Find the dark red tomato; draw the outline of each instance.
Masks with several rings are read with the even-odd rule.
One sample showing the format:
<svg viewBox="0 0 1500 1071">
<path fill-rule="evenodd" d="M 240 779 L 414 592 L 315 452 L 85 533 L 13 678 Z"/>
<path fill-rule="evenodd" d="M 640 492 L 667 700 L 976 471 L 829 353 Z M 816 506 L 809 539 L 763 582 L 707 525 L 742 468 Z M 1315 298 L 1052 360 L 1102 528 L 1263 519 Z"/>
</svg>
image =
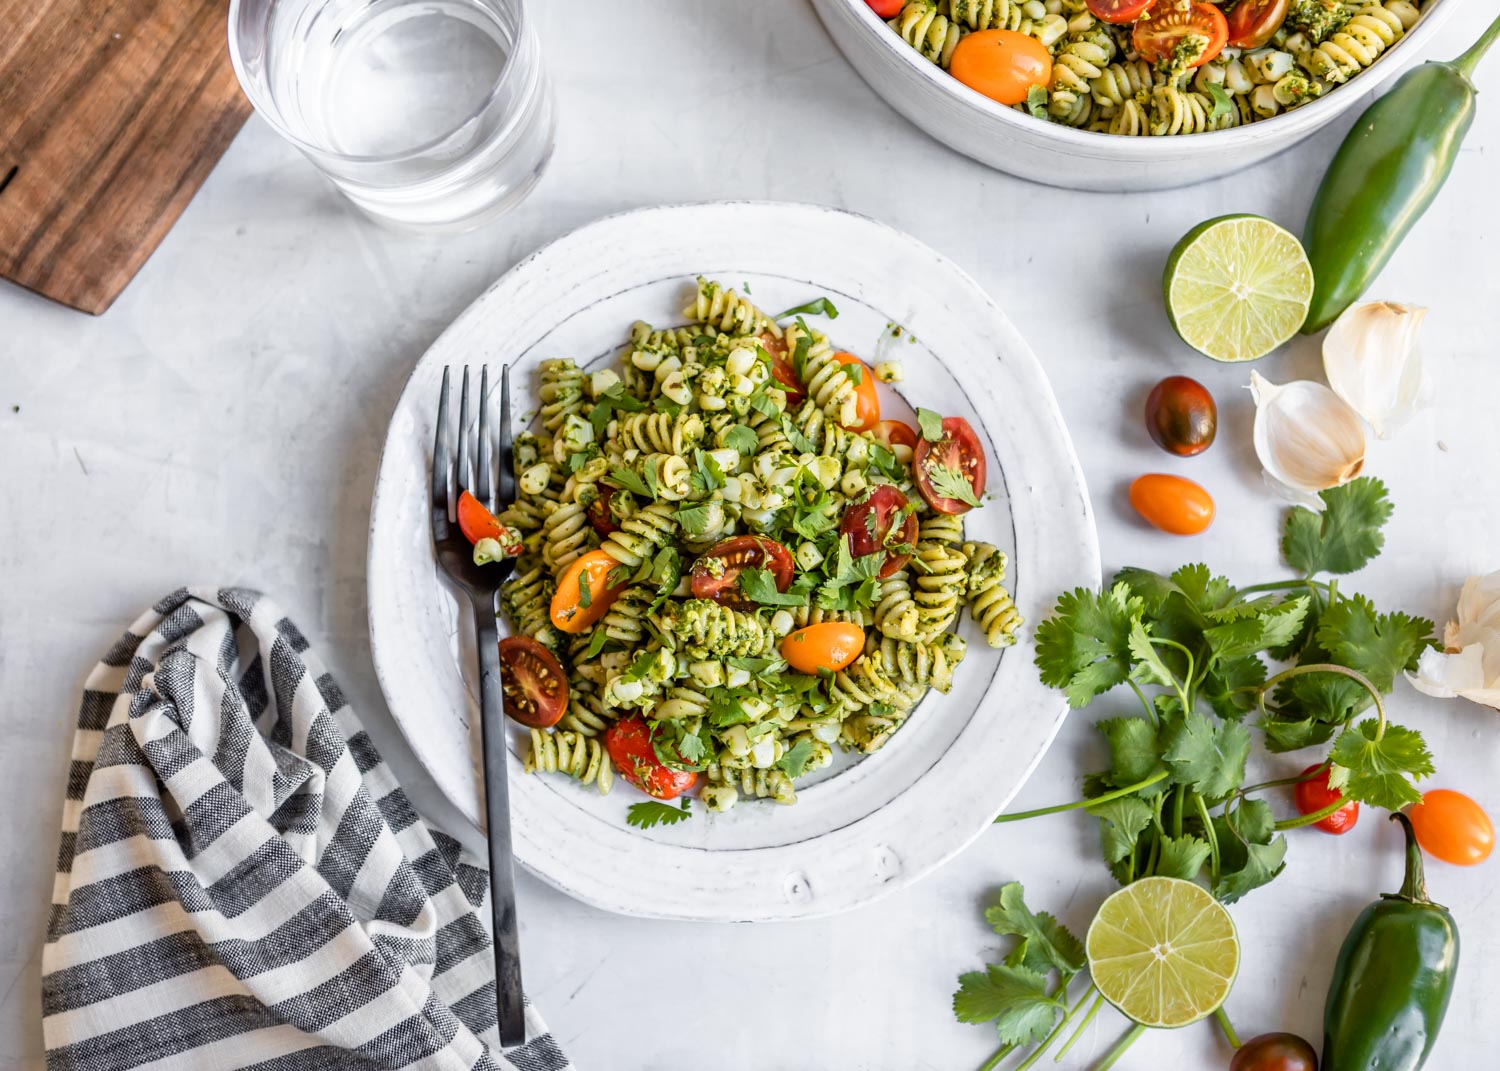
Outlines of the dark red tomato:
<svg viewBox="0 0 1500 1071">
<path fill-rule="evenodd" d="M 802 402 L 804 396 L 803 388 L 797 377 L 794 367 L 787 356 L 787 347 L 784 339 L 776 337 L 769 332 L 763 332 L 759 337 L 760 344 L 771 357 L 774 378 L 787 392 L 788 406 Z"/>
<path fill-rule="evenodd" d="M 606 749 L 615 768 L 625 779 L 649 795 L 659 799 L 670 800 L 692 787 L 697 782 L 697 773 L 675 770 L 663 764 L 656 755 L 651 730 L 640 716 L 632 716 L 615 722 L 605 731 L 604 737 Z"/>
<path fill-rule="evenodd" d="M 1299 781 L 1294 788 L 1295 802 L 1300 814 L 1307 815 L 1320 811 L 1343 798 L 1342 793 L 1328 786 L 1328 769 L 1318 773 L 1320 766 L 1314 764 L 1301 771 L 1306 780 Z M 1358 801 L 1352 801 L 1347 805 L 1314 824 L 1317 828 L 1334 835 L 1341 835 L 1354 827 L 1358 820 L 1359 806 Z"/>
<path fill-rule="evenodd" d="M 882 19 L 894 18 L 902 9 L 907 0 L 866 0 L 868 5 L 876 15 Z"/>
<path fill-rule="evenodd" d="M 965 418 L 949 417 L 942 420 L 942 436 L 936 443 L 921 438 L 916 449 L 914 465 L 919 492 L 931 508 L 944 514 L 963 514 L 979 503 L 986 487 L 987 462 L 979 439 Z"/>
<path fill-rule="evenodd" d="M 504 712 L 513 720 L 528 727 L 541 729 L 556 725 L 568 708 L 569 688 L 565 674 L 556 658 L 547 648 L 529 636 L 512 636 L 499 640 L 499 655 L 503 670 Z"/>
<path fill-rule="evenodd" d="M 1155 386 L 1148 397 L 1145 408 L 1146 429 L 1159 447 L 1178 456 L 1193 456 L 1206 450 L 1215 440 L 1217 424 L 1217 408 L 1211 393 L 1200 383 L 1186 376 L 1172 376 L 1164 379 Z"/>
<path fill-rule="evenodd" d="M 1137 22 L 1132 31 L 1132 41 L 1137 52 L 1150 63 L 1171 61 L 1177 48 L 1190 36 L 1206 39 L 1206 45 L 1188 66 L 1197 68 L 1217 56 L 1228 39 L 1228 26 L 1225 16 L 1216 6 L 1200 1 L 1182 9 L 1166 3 L 1152 9 L 1149 16 Z"/>
<path fill-rule="evenodd" d="M 1254 49 L 1266 44 L 1282 25 L 1287 17 L 1290 0 L 1238 0 L 1227 16 L 1229 46 L 1244 49 Z"/>
<path fill-rule="evenodd" d="M 697 559 L 691 571 L 691 591 L 694 598 L 707 599 L 738 609 L 753 609 L 757 604 L 745 597 L 739 586 L 738 579 L 742 571 L 749 569 L 761 569 L 770 571 L 779 592 L 786 592 L 792 581 L 795 567 L 792 555 L 785 546 L 769 538 L 757 536 L 736 536 L 719 542 Z"/>
<path fill-rule="evenodd" d="M 918 434 L 908 423 L 896 420 L 880 420 L 869 433 L 889 450 L 897 446 L 903 446 L 915 451 L 918 441 Z"/>
<path fill-rule="evenodd" d="M 1230 1065 L 1230 1071 L 1317 1071 L 1317 1054 L 1311 1045 L 1301 1037 L 1288 1033 L 1267 1033 L 1251 1039 L 1242 1044 L 1235 1054 Z"/>
<path fill-rule="evenodd" d="M 601 483 L 599 496 L 586 507 L 586 515 L 592 526 L 601 537 L 607 536 L 618 530 L 617 519 L 611 506 L 610 500 L 615 492 L 615 489 L 606 484 Z"/>
<path fill-rule="evenodd" d="M 846 512 L 840 525 L 841 533 L 848 538 L 851 554 L 858 558 L 881 551 L 887 553 L 878 575 L 882 579 L 891 576 L 908 562 L 918 534 L 918 521 L 909 509 L 906 497 L 892 485 L 880 485 L 858 504 Z"/>
<path fill-rule="evenodd" d="M 1094 16 L 1102 21 L 1117 24 L 1128 24 L 1135 21 L 1156 0 L 1087 0 L 1087 7 Z"/>
</svg>

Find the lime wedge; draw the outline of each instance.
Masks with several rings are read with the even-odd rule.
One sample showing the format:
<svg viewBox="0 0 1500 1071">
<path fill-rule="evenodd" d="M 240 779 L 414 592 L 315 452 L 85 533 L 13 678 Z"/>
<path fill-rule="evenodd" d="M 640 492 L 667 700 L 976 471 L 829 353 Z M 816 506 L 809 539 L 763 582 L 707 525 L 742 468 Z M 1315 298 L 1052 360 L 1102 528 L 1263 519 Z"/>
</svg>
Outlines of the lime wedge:
<svg viewBox="0 0 1500 1071">
<path fill-rule="evenodd" d="M 1243 214 L 1219 217 L 1197 225 L 1180 240 L 1169 257 L 1163 279 L 1164 300 L 1173 327 L 1187 344 L 1215 360 L 1234 362 L 1255 360 L 1269 353 L 1296 334 L 1306 318 L 1314 287 L 1312 268 L 1297 237 L 1266 218 Z"/>
<path fill-rule="evenodd" d="M 1104 902 L 1086 934 L 1086 950 L 1093 981 L 1101 994 L 1129 1018 L 1148 1027 L 1174 1028 L 1188 1025 L 1213 1013 L 1225 1000 L 1236 978 L 1240 957 L 1238 938 L 1230 914 L 1205 889 L 1189 881 L 1150 876 L 1117 891 Z"/>
</svg>

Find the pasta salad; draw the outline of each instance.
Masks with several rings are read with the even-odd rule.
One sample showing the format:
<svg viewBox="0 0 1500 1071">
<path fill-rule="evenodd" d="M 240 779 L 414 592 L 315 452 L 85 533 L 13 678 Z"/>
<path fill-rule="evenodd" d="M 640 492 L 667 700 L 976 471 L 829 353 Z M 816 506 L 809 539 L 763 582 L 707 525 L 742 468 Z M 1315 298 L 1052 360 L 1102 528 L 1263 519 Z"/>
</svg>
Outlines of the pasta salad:
<svg viewBox="0 0 1500 1071">
<path fill-rule="evenodd" d="M 990 646 L 1010 645 L 1022 621 L 1004 584 L 1008 557 L 994 545 L 965 539 L 963 515 L 983 502 L 987 459 L 969 422 L 919 408 L 917 426 L 882 418 L 876 382 L 901 378 L 895 361 L 870 365 L 833 345 L 807 318 L 838 313 L 825 298 L 772 318 L 734 291 L 699 278 L 682 328 L 634 324 L 618 366 L 590 372 L 565 359 L 541 361 L 538 420 L 514 442 L 517 500 L 496 518 L 480 517 L 465 525 L 479 557 L 519 554 L 513 578 L 500 595 L 513 634 L 501 642 L 507 714 L 531 728 L 526 770 L 565 774 L 608 793 L 617 775 L 659 800 L 697 788 L 704 805 L 723 812 L 745 798 L 793 804 L 797 780 L 831 763 L 834 747 L 869 754 L 889 741 L 929 689 L 948 692 L 967 648 L 954 626 L 966 606 Z"/>
<path fill-rule="evenodd" d="M 1421 0 L 1087 0 L 866 0 L 905 42 L 978 92 L 1044 120 L 1092 131 L 1123 135 L 1174 135 L 1224 129 L 1271 117 L 1321 96 L 1364 71 L 1411 30 L 1422 14 Z"/>
</svg>

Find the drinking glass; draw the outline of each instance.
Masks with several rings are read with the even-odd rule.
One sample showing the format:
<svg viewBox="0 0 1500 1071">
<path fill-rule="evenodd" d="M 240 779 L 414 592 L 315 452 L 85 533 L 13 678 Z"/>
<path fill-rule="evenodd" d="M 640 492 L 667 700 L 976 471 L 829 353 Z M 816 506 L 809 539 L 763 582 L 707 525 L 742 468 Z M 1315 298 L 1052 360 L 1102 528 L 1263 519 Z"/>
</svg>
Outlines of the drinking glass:
<svg viewBox="0 0 1500 1071">
<path fill-rule="evenodd" d="M 411 230 L 465 230 L 486 222 L 518 203 L 538 180 L 553 150 L 554 107 L 524 0 L 230 0 L 229 49 L 238 80 L 257 111 L 312 161 L 357 207 L 381 222 Z"/>
</svg>

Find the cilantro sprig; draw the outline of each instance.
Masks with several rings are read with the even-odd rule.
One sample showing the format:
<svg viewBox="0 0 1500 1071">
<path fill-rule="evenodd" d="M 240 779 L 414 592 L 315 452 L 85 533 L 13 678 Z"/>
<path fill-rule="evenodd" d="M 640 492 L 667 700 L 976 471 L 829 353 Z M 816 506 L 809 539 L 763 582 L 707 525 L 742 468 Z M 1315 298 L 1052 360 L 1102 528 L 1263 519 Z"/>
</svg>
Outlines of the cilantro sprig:
<svg viewBox="0 0 1500 1071">
<path fill-rule="evenodd" d="M 691 815 L 689 797 L 682 796 L 678 807 L 654 800 L 635 803 L 628 808 L 626 820 L 628 824 L 644 830 L 660 825 L 672 825 L 688 819 Z"/>
</svg>

